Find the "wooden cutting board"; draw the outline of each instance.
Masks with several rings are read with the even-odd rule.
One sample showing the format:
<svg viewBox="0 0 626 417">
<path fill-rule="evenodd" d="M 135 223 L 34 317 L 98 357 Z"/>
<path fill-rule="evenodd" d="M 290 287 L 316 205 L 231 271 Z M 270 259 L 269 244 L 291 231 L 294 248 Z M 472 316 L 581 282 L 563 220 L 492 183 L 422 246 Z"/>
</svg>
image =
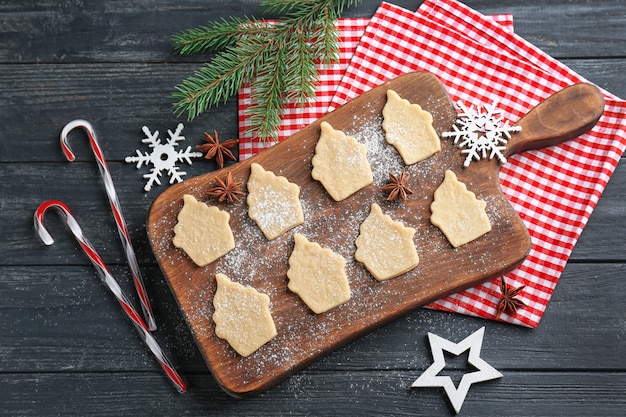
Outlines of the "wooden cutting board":
<svg viewBox="0 0 626 417">
<path fill-rule="evenodd" d="M 221 170 L 196 177 L 170 187 L 155 200 L 149 212 L 148 235 L 154 252 L 211 372 L 224 390 L 235 397 L 259 393 L 328 353 L 370 331 L 434 300 L 494 278 L 517 267 L 529 253 L 531 241 L 524 225 L 501 191 L 498 178 L 499 164 L 496 160 L 474 162 L 467 168 L 462 167 L 464 157 L 450 139 L 442 139 L 442 150 L 433 157 L 406 168 L 410 176 L 409 186 L 415 192 L 405 201 L 388 202 L 380 187 L 387 183 L 389 171 L 396 175 L 405 167 L 395 150 L 385 142 L 381 124 L 387 89 L 393 89 L 402 97 L 432 113 L 437 134 L 451 130 L 458 114 L 437 77 L 429 73 L 418 72 L 401 76 L 366 93 L 300 131 L 288 139 L 252 158 Z M 305 223 L 273 241 L 267 241 L 256 225 L 248 218 L 245 197 L 238 203 L 220 203 L 207 195 L 207 190 L 214 185 L 216 177 L 225 178 L 230 171 L 235 180 L 247 182 L 252 161 L 300 186 Z M 278 336 L 247 358 L 240 357 L 224 340 L 217 337 L 212 319 L 216 272 L 225 273 L 230 279 L 269 295 Z M 293 232 L 302 233 L 309 239 L 344 256 L 352 294 L 351 301 L 319 316 L 311 312 L 299 297 L 287 289 L 288 259 L 293 248 Z M 570 87 L 543 103 L 518 123 L 523 128 L 508 144 L 506 155 L 561 142 L 578 136 L 593 126 L 603 111 L 603 98 L 595 87 L 584 84 Z M 320 183 L 311 178 L 311 161 L 319 135 L 319 124 L 324 120 L 369 146 L 368 156 L 374 175 L 374 184 L 340 202 L 332 201 Z M 360 223 L 368 216 L 372 202 L 379 204 L 385 214 L 417 230 L 414 240 L 420 259 L 419 265 L 409 273 L 384 282 L 377 282 L 353 256 Z M 184 253 L 172 245 L 173 231 L 185 194 L 191 194 L 201 201 L 216 205 L 230 213 L 236 248 L 223 258 L 205 267 L 197 267 Z M 433 192 L 441 184 L 446 169 L 453 170 L 470 191 L 485 202 L 493 230 L 478 239 L 455 249 L 429 220 Z"/>
</svg>

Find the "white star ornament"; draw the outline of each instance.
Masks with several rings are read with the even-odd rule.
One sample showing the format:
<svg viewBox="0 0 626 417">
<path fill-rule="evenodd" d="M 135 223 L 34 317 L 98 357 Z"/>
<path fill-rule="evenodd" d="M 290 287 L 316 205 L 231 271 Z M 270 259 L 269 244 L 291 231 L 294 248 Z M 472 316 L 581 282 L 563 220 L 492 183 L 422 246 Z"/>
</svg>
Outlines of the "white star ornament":
<svg viewBox="0 0 626 417">
<path fill-rule="evenodd" d="M 480 354 L 485 327 L 482 327 L 459 343 L 453 343 L 434 334 L 428 332 L 428 336 L 434 362 L 412 385 L 412 387 L 443 387 L 456 413 L 460 411 L 471 384 L 499 378 L 503 376 L 502 374 L 482 359 L 480 358 Z M 458 387 L 455 386 L 452 380 L 449 376 L 438 376 L 438 373 L 444 369 L 446 365 L 443 350 L 457 356 L 469 349 L 469 353 L 468 362 L 478 370 L 463 375 Z"/>
</svg>

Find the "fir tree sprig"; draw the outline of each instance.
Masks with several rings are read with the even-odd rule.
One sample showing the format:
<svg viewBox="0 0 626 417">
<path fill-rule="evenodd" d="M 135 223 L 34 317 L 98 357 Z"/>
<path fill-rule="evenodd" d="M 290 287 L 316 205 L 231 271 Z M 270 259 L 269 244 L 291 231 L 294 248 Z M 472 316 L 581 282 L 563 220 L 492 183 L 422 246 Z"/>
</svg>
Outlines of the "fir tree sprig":
<svg viewBox="0 0 626 417">
<path fill-rule="evenodd" d="M 173 35 L 174 48 L 177 53 L 184 56 L 214 51 L 221 50 L 234 45 L 240 36 L 250 36 L 270 34 L 274 32 L 274 28 L 262 21 L 255 20 L 252 18 L 243 19 L 232 16 L 229 20 L 223 19 L 220 21 L 210 22 L 206 25 L 186 30 Z"/>
<path fill-rule="evenodd" d="M 317 65 L 337 62 L 339 53 L 339 36 L 336 26 L 336 20 L 345 9 L 361 0 L 264 0 L 261 4 L 264 13 L 277 14 L 282 17 L 272 22 L 250 18 L 241 19 L 235 18 L 225 19 L 175 34 L 173 38 L 175 50 L 182 55 L 216 52 L 215 56 L 207 63 L 176 87 L 171 97 L 176 100 L 174 110 L 177 115 L 187 114 L 188 119 L 192 120 L 205 111 L 222 103 L 238 92 L 242 85 L 251 84 L 251 104 L 248 109 L 253 133 L 264 141 L 276 139 L 286 103 L 291 99 L 303 106 L 314 97 L 318 79 Z"/>
</svg>

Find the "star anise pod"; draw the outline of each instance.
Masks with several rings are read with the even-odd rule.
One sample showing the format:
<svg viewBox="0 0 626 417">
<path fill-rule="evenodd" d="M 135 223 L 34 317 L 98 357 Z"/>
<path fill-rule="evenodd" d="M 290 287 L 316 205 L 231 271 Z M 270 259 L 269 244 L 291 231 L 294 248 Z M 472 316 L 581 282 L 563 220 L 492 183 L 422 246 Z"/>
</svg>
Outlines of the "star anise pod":
<svg viewBox="0 0 626 417">
<path fill-rule="evenodd" d="M 217 185 L 213 187 L 208 190 L 208 194 L 211 196 L 218 197 L 219 202 L 226 200 L 231 203 L 240 201 L 238 196 L 244 195 L 240 187 L 244 184 L 241 181 L 235 182 L 230 171 L 229 171 L 227 176 L 225 180 L 221 180 L 218 176 L 216 179 Z"/>
<path fill-rule="evenodd" d="M 389 193 L 387 200 L 390 201 L 398 198 L 402 198 L 402 200 L 406 200 L 408 194 L 413 194 L 412 190 L 408 188 L 407 184 L 409 179 L 409 176 L 404 169 L 403 169 L 397 178 L 391 171 L 389 174 L 390 182 L 381 188 L 384 191 L 388 191 Z"/>
<path fill-rule="evenodd" d="M 516 298 L 519 293 L 526 287 L 524 286 L 514 288 L 507 286 L 504 277 L 500 277 L 500 290 L 502 294 L 502 297 L 497 306 L 497 312 L 496 317 L 500 317 L 501 313 L 505 313 L 511 316 L 517 315 L 517 309 L 526 307 L 526 304 L 522 301 Z"/>
<path fill-rule="evenodd" d="M 238 139 L 233 139 L 220 142 L 217 131 L 214 129 L 214 137 L 204 131 L 204 137 L 207 143 L 205 144 L 195 146 L 200 152 L 206 152 L 205 157 L 207 159 L 215 158 L 217 164 L 220 168 L 224 168 L 224 158 L 227 157 L 236 161 L 237 159 L 230 149 L 237 145 L 239 141 Z"/>
</svg>

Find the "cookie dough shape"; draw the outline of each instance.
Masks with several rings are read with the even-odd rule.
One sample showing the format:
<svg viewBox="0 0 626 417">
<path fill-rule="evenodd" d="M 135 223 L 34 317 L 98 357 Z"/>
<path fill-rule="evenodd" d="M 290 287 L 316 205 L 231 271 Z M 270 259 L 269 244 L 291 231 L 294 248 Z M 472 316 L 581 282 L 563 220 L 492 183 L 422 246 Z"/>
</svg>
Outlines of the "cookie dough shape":
<svg viewBox="0 0 626 417">
<path fill-rule="evenodd" d="M 379 281 L 388 280 L 410 271 L 418 265 L 419 259 L 413 240 L 415 232 L 414 228 L 404 226 L 401 222 L 392 220 L 390 216 L 383 214 L 381 208 L 374 202 L 369 215 L 360 226 L 360 234 L 356 240 L 357 249 L 355 253 L 355 259 L 363 264 L 372 275 Z"/>
<path fill-rule="evenodd" d="M 269 308 L 270 297 L 251 287 L 247 287 L 232 281 L 225 274 L 216 274 L 217 288 L 213 301 L 214 311 L 212 318 L 216 325 L 215 331 L 217 336 L 226 340 L 237 353 L 244 357 L 251 355 L 277 335 L 276 328 Z"/>
<path fill-rule="evenodd" d="M 251 166 L 251 173 L 247 185 L 249 193 L 247 197 L 248 215 L 257 224 L 268 240 L 273 240 L 287 231 L 304 222 L 303 210 L 299 199 L 300 189 L 298 185 L 290 182 L 284 177 L 276 176 L 273 172 L 264 170 L 261 165 L 254 162 Z"/>
<path fill-rule="evenodd" d="M 315 314 L 323 313 L 348 301 L 351 297 L 350 289 L 345 270 L 345 259 L 328 248 L 323 248 L 317 243 L 308 241 L 304 235 L 294 233 L 295 247 L 289 259 L 289 267 L 287 274 L 289 281 L 288 288 L 299 296 Z"/>
<path fill-rule="evenodd" d="M 330 196 L 336 201 L 340 201 L 369 185 L 374 181 L 370 165 L 367 159 L 367 146 L 360 143 L 354 138 L 339 130 L 335 130 L 327 121 L 320 124 L 321 133 L 315 149 L 315 155 L 312 159 L 313 168 L 311 174 L 314 179 L 320 181 Z"/>
<path fill-rule="evenodd" d="M 446 170 L 444 180 L 434 193 L 434 200 L 430 207 L 432 213 L 429 221 L 442 231 L 450 243 L 455 248 L 470 242 L 485 234 L 491 230 L 491 225 L 485 210 L 487 202 L 477 199 L 474 193 L 467 190 L 466 185 L 458 180 L 454 172 Z"/>
<path fill-rule="evenodd" d="M 432 125 L 433 119 L 430 113 L 422 109 L 420 105 L 411 103 L 407 100 L 401 98 L 394 90 L 387 90 L 387 101 L 383 109 L 383 126 L 386 140 L 389 144 L 393 145 L 401 156 L 405 164 L 410 165 L 428 158 L 441 150 L 440 140 Z"/>
<path fill-rule="evenodd" d="M 177 217 L 178 222 L 174 228 L 175 235 L 173 239 L 174 246 L 183 250 L 192 260 L 195 264 L 201 267 L 205 266 L 220 258 L 236 247 L 234 237 L 229 224 L 230 217 L 229 213 L 214 206 L 210 206 L 198 201 L 191 195 L 185 194 L 183 198 L 184 204 Z"/>
</svg>

